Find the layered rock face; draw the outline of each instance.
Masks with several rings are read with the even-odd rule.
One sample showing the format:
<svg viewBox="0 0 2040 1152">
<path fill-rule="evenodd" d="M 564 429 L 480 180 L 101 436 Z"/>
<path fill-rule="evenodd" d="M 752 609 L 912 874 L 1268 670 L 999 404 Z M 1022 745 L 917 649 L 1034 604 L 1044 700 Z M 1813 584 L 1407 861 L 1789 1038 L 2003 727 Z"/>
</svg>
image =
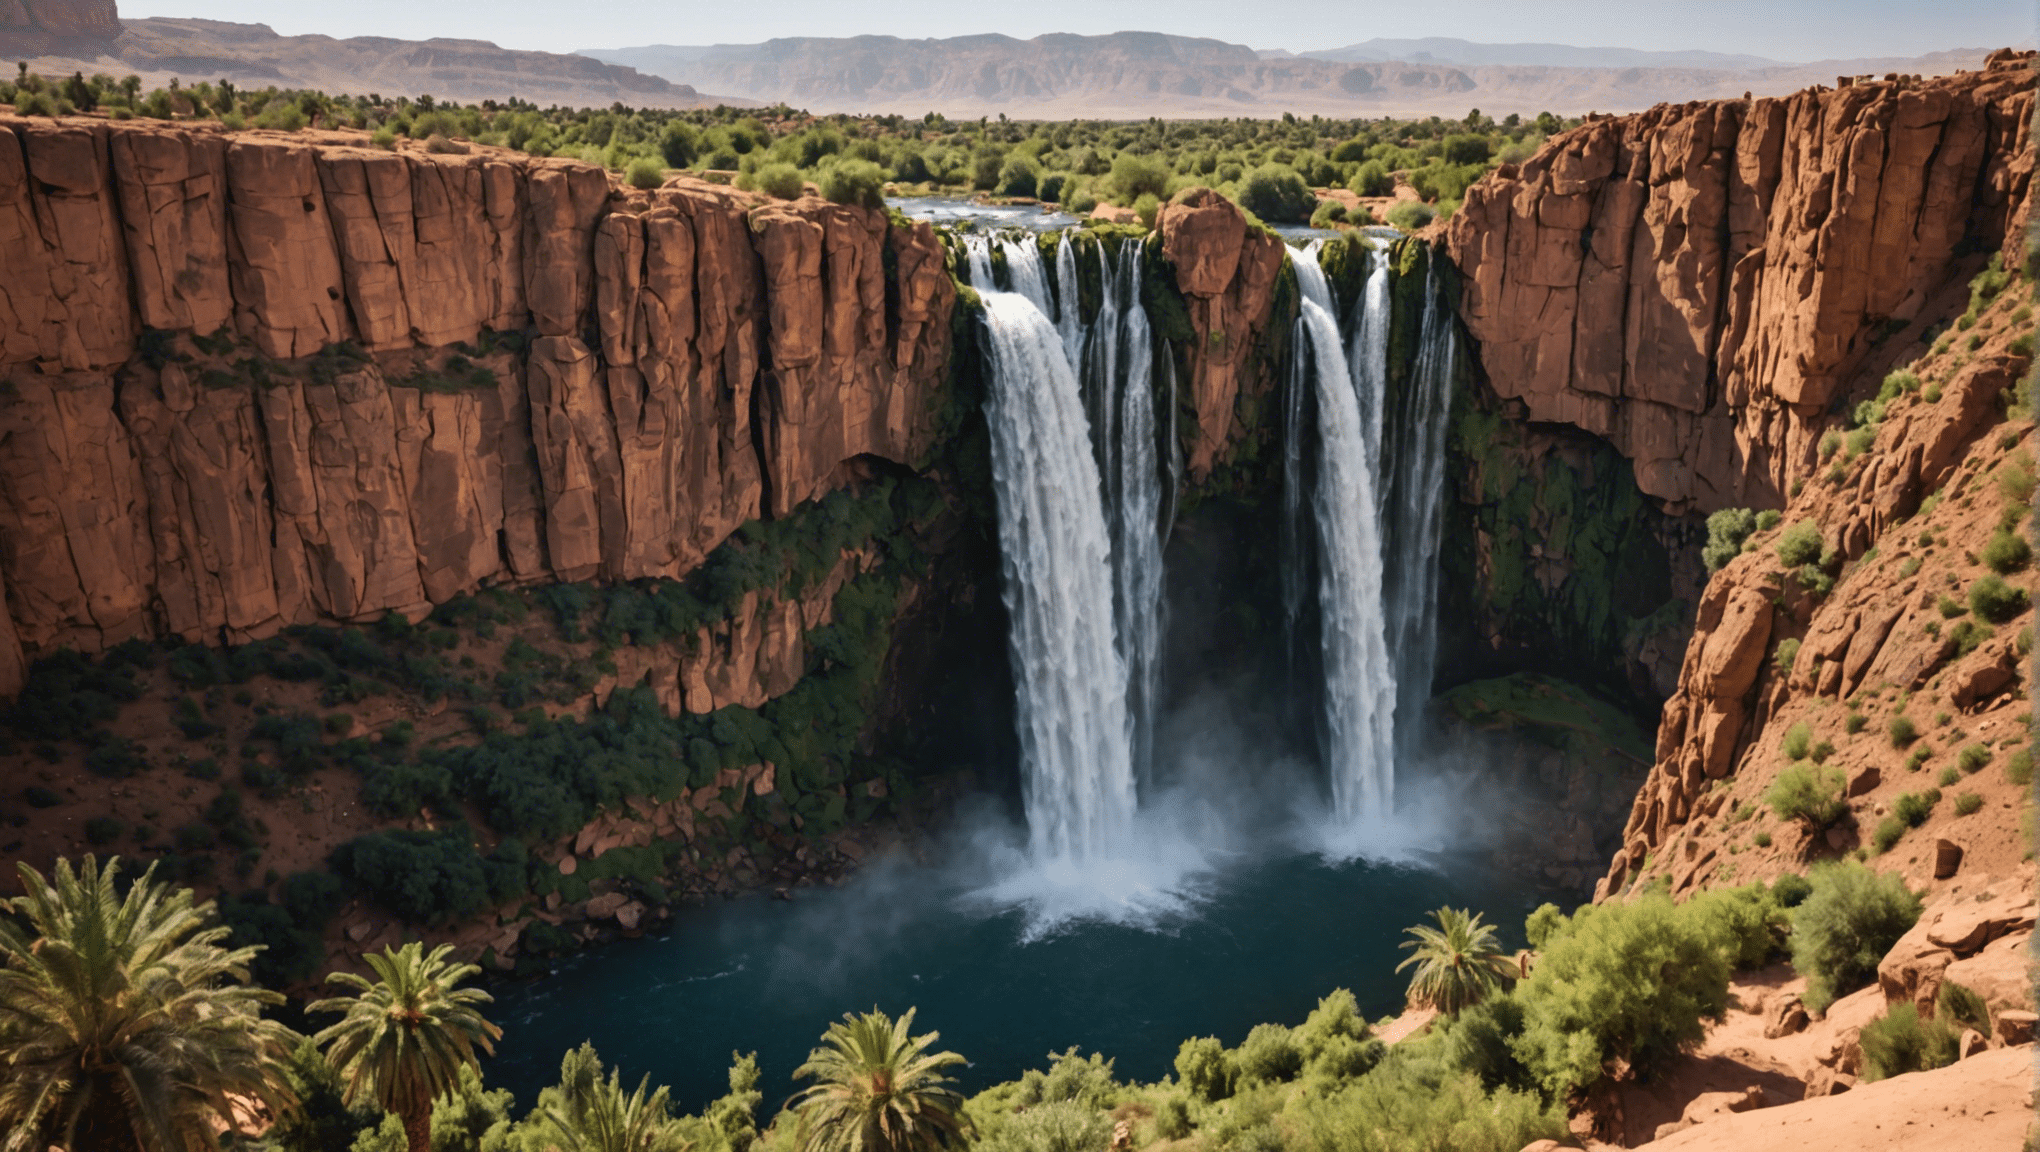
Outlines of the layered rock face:
<svg viewBox="0 0 2040 1152">
<path fill-rule="evenodd" d="M 1914 320 L 1964 251 L 2005 249 L 2016 264 L 2035 156 L 2028 135 L 2034 96 L 2033 54 L 2003 52 L 1983 71 L 1921 81 L 1901 79 L 1811 89 L 1789 97 L 1662 106 L 1637 116 L 1598 119 L 1554 140 L 1521 167 L 1507 165 L 1471 189 L 1444 236 L 1465 277 L 1464 317 L 1497 392 L 1526 402 L 1532 420 L 1572 424 L 1610 440 L 1635 463 L 1639 485 L 1674 511 L 1780 505 L 1790 475 L 1811 471 L 1825 409 L 1882 338 Z"/>
<path fill-rule="evenodd" d="M 121 32 L 115 0 L 0 0 L 0 33 L 41 33 L 51 36 L 111 39 Z"/>
<path fill-rule="evenodd" d="M 1248 379 L 1249 364 L 1270 318 L 1276 282 L 1287 254 L 1280 239 L 1249 224 L 1237 207 L 1214 191 L 1196 188 L 1161 210 L 1157 223 L 1163 238 L 1163 255 L 1174 265 L 1178 287 L 1185 298 L 1194 339 L 1185 350 L 1189 375 L 1188 390 L 1195 411 L 1198 437 L 1189 450 L 1188 469 L 1193 481 L 1207 477 L 1236 432 L 1235 405 L 1242 390 L 1269 382 Z"/>
<path fill-rule="evenodd" d="M 0 568 L 8 611 L 0 616 L 0 696 L 19 689 L 22 661 L 66 644 L 91 652 L 134 635 L 240 642 L 298 623 L 416 612 L 485 583 L 682 576 L 748 518 L 779 515 L 837 485 L 841 466 L 862 454 L 913 464 L 931 449 L 955 289 L 930 228 L 895 229 L 882 214 L 807 199 L 774 203 L 692 180 L 627 195 L 595 166 L 480 150 L 464 155 L 373 151 L 345 134 L 228 133 L 90 121 L 0 121 L 0 381 Z"/>
</svg>

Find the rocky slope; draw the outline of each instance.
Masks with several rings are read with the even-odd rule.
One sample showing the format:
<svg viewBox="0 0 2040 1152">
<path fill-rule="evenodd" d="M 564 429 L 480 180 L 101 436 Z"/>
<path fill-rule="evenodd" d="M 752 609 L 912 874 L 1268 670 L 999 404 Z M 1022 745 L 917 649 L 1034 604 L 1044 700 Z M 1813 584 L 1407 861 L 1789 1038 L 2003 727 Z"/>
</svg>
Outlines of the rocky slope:
<svg viewBox="0 0 2040 1152">
<path fill-rule="evenodd" d="M 1535 157 L 1476 185 L 1444 233 L 1467 281 L 1464 315 L 1496 392 L 1526 402 L 1530 419 L 1570 424 L 1606 438 L 1634 462 L 1642 489 L 1672 508 L 1706 511 L 1733 505 L 1779 506 L 1791 477 L 1811 472 L 1827 409 L 1861 368 L 1925 325 L 1927 302 L 1965 253 L 2010 247 L 2009 263 L 2018 263 L 2034 155 L 2025 140 L 2034 100 L 2031 53 L 1997 55 L 1986 71 L 1927 80 L 1889 79 L 1771 98 L 1664 106 L 1638 116 L 1599 119 L 1556 140 Z"/>
</svg>

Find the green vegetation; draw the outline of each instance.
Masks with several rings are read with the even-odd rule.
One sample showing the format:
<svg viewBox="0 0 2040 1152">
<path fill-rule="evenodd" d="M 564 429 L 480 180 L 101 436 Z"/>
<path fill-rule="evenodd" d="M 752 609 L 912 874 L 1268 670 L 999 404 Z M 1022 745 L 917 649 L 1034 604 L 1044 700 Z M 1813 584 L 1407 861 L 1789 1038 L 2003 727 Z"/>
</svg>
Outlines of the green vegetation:
<svg viewBox="0 0 2040 1152">
<path fill-rule="evenodd" d="M 1872 980 L 1883 954 L 1918 920 L 1922 903 L 1899 876 L 1877 873 L 1855 861 L 1817 864 L 1810 875 L 1811 892 L 1792 914 L 1791 957 L 1795 969 L 1808 980 L 1805 1002 L 1813 1012 L 1823 1012 L 1831 1002 Z"/>
<path fill-rule="evenodd" d="M 1958 1054 L 1957 1044 L 1959 1033 L 1944 1020 L 1921 1020 L 1914 1004 L 1908 1002 L 1892 1006 L 1883 1017 L 1863 1027 L 1860 1037 L 1864 1060 L 1863 1080 L 1875 1081 L 1910 1072 L 1930 1070 L 1954 1063 Z"/>
<path fill-rule="evenodd" d="M 1432 914 L 1438 926 L 1419 925 L 1406 930 L 1411 938 L 1399 946 L 1413 953 L 1399 964 L 1396 971 L 1415 965 L 1407 995 L 1410 1004 L 1429 1006 L 1453 1015 L 1484 1000 L 1509 978 L 1514 965 L 1500 950 L 1495 926 L 1482 923 L 1479 914 L 1443 906 Z"/>
<path fill-rule="evenodd" d="M 1838 821 L 1848 810 L 1843 797 L 1846 778 L 1840 768 L 1815 765 L 1801 761 L 1792 764 L 1782 771 L 1765 794 L 1765 802 L 1779 819 L 1797 821 L 1814 831 L 1823 830 Z"/>
<path fill-rule="evenodd" d="M 294 1102 L 284 1065 L 298 1038 L 280 1023 L 262 1018 L 263 1006 L 282 1003 L 282 996 L 248 985 L 247 965 L 255 949 L 223 947 L 229 933 L 187 889 L 173 889 L 148 871 L 130 885 L 122 883 L 117 861 L 86 856 L 80 868 L 60 859 L 49 879 L 25 864 L 16 866 L 25 895 L 0 902 L 0 909 L 20 919 L 0 918 L 0 1002 L 6 1005 L 5 1025 L 0 1027 L 0 1061 L 9 1070 L 0 1097 L 0 1123 L 10 1134 L 8 1148 L 79 1146 L 78 1139 L 116 1141 L 116 1132 L 152 1133 L 152 1146 L 190 1137 L 198 1148 L 213 1147 L 212 1127 L 224 1119 L 228 1092 L 281 1112 Z"/>
<path fill-rule="evenodd" d="M 960 1140 L 970 1130 L 960 1113 L 961 1097 L 951 1089 L 943 1069 L 964 1063 L 964 1057 L 952 1052 L 928 1052 L 940 1033 L 910 1036 L 915 1011 L 911 1008 L 896 1021 L 876 1010 L 828 1026 L 822 1043 L 794 1073 L 795 1079 L 812 1079 L 816 1082 L 796 1096 L 791 1106 L 798 1118 L 797 1139 L 801 1152 L 934 1152 Z"/>
<path fill-rule="evenodd" d="M 1887 723 L 1887 734 L 1893 748 L 1904 748 L 1911 744 L 1918 736 L 1917 728 L 1912 719 L 1901 712 L 1892 716 Z"/>
<path fill-rule="evenodd" d="M 1992 1018 L 1984 998 L 1974 990 L 1955 981 L 1944 979 L 1937 990 L 1935 1000 L 1935 1017 L 1957 1028 L 1970 1028 L 1987 1037 L 1992 1034 Z"/>
<path fill-rule="evenodd" d="M 1955 801 L 1955 808 L 1958 816 L 1967 816 L 1975 814 L 1982 807 L 1983 799 L 1979 794 L 1965 791 L 1957 795 Z"/>
<path fill-rule="evenodd" d="M 1728 508 L 1711 513 L 1706 520 L 1708 539 L 1702 551 L 1702 558 L 1708 571 L 1716 571 L 1741 552 L 1745 541 L 1757 527 L 1757 515 L 1747 508 Z"/>
<path fill-rule="evenodd" d="M 1980 556 L 1985 564 L 1999 574 L 2010 574 L 2027 566 L 2031 558 L 2031 548 L 2024 536 L 2001 528 L 1994 532 Z"/>
<path fill-rule="evenodd" d="M 1972 774 L 1979 771 L 1991 761 L 1993 757 L 1989 748 L 1981 744 L 1970 744 L 1963 747 L 1957 754 L 1957 763 L 1963 772 Z"/>
<path fill-rule="evenodd" d="M 356 996 L 321 1000 L 307 1005 L 307 1012 L 342 1012 L 343 1018 L 313 1037 L 343 1082 L 345 1102 L 370 1101 L 400 1119 L 410 1152 L 432 1152 L 431 1125 L 434 1099 L 459 1087 L 462 1070 L 477 1068 L 476 1045 L 490 1053 L 501 1031 L 477 1010 L 492 999 L 486 992 L 456 986 L 480 968 L 450 960 L 452 946 L 443 944 L 428 953 L 416 942 L 363 957 L 378 978 L 373 982 L 351 973 L 333 972 L 327 980 L 356 989 Z"/>
<path fill-rule="evenodd" d="M 1968 595 L 1970 609 L 1977 617 L 1995 624 L 2005 623 L 2026 611 L 2029 606 L 2029 596 L 2025 589 L 2006 584 L 1999 576 L 1992 574 L 1978 579 L 1970 588 Z"/>
<path fill-rule="evenodd" d="M 1816 562 L 1821 557 L 1823 546 L 1818 526 L 1811 520 L 1796 523 L 1786 528 L 1775 543 L 1776 554 L 1787 567 L 1798 567 Z"/>
<path fill-rule="evenodd" d="M 1812 730 L 1809 724 L 1804 720 L 1793 723 L 1787 730 L 1781 744 L 1781 750 L 1787 759 L 1797 761 L 1808 757 L 1812 741 Z"/>
</svg>

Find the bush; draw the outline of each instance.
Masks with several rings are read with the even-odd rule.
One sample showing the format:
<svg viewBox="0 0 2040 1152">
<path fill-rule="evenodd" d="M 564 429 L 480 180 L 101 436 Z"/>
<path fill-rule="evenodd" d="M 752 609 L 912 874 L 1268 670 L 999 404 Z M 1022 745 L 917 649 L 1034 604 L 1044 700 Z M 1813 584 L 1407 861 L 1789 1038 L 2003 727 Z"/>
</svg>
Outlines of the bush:
<svg viewBox="0 0 2040 1152">
<path fill-rule="evenodd" d="M 1890 851 L 1906 831 L 1906 824 L 1895 816 L 1885 816 L 1876 826 L 1873 833 L 1873 843 L 1876 854 L 1881 855 Z"/>
<path fill-rule="evenodd" d="M 1780 909 L 1793 909 L 1803 904 L 1812 891 L 1812 884 L 1805 876 L 1795 873 L 1786 873 L 1773 882 L 1771 889 L 1771 897 Z"/>
<path fill-rule="evenodd" d="M 1348 186 L 1356 195 L 1373 198 L 1386 197 L 1393 194 L 1395 181 L 1387 167 L 1379 160 L 1370 159 L 1359 165 Z"/>
<path fill-rule="evenodd" d="M 1874 980 L 1878 963 L 1894 943 L 1919 920 L 1921 900 L 1906 887 L 1902 877 L 1877 873 L 1857 862 L 1848 861 L 1818 865 L 1811 874 L 1812 892 L 1793 914 L 1791 944 L 1793 967 L 1809 981 L 1805 1001 L 1811 1011 L 1822 1013 L 1834 1000 Z"/>
<path fill-rule="evenodd" d="M 1822 540 L 1817 524 L 1810 520 L 1797 523 L 1785 529 L 1775 544 L 1776 554 L 1787 567 L 1796 567 L 1812 563 L 1819 559 L 1823 550 Z"/>
<path fill-rule="evenodd" d="M 1308 222 L 1317 202 L 1309 187 L 1295 170 L 1285 165 L 1266 164 L 1249 173 L 1239 188 L 1237 199 L 1238 205 L 1268 222 L 1300 224 Z"/>
<path fill-rule="evenodd" d="M 1911 1072 L 1930 1070 L 1954 1063 L 1958 1055 L 1959 1033 L 1942 1020 L 1922 1021 L 1914 1004 L 1908 1002 L 1889 1007 L 1885 1016 L 1863 1027 L 1860 1038 L 1864 1061 L 1863 1079 L 1868 1083 Z"/>
<path fill-rule="evenodd" d="M 626 179 L 635 188 L 643 190 L 656 189 L 664 183 L 664 168 L 659 161 L 649 158 L 640 158 L 631 162 L 627 170 Z"/>
<path fill-rule="evenodd" d="M 1688 901 L 1686 914 L 1700 917 L 1721 953 L 1735 970 L 1755 969 L 1766 963 L 1783 945 L 1789 924 L 1789 915 L 1774 899 L 1764 884 L 1758 882 L 1731 889 L 1712 889 L 1697 894 Z"/>
<path fill-rule="evenodd" d="M 1907 716 L 1901 713 L 1893 716 L 1887 723 L 1887 732 L 1891 745 L 1895 748 L 1905 748 L 1917 738 L 1917 729 L 1915 723 Z"/>
<path fill-rule="evenodd" d="M 1702 558 L 1709 572 L 1716 571 L 1741 552 L 1742 545 L 1756 527 L 1756 515 L 1746 508 L 1728 508 L 1711 513 L 1707 519 L 1708 542 L 1703 549 Z"/>
<path fill-rule="evenodd" d="M 1206 1101 L 1222 1100 L 1232 1095 L 1236 1074 L 1222 1043 L 1213 1036 L 1183 1040 L 1173 1063 L 1178 1081 L 1195 1096 Z"/>
<path fill-rule="evenodd" d="M 820 185 L 823 196 L 832 202 L 883 211 L 884 174 L 877 164 L 866 160 L 849 159 L 840 161 L 822 173 Z"/>
<path fill-rule="evenodd" d="M 1833 825 L 1848 810 L 1843 795 L 1847 778 L 1839 767 L 1818 766 L 1802 762 L 1791 765 L 1781 772 L 1765 795 L 1764 800 L 1781 820 L 1796 820 L 1815 832 Z"/>
<path fill-rule="evenodd" d="M 1151 194 L 1144 193 L 1135 200 L 1132 207 L 1141 225 L 1151 230 L 1156 226 L 1161 205 L 1158 199 Z"/>
<path fill-rule="evenodd" d="M 1972 792 L 1962 792 L 1957 795 L 1955 801 L 1955 808 L 1958 816 L 1967 816 L 1972 815 L 1980 809 L 1983 803 L 1983 799 L 1979 794 Z"/>
<path fill-rule="evenodd" d="M 2031 561 L 2031 547 L 2023 536 L 2004 529 L 1999 529 L 1992 536 L 1981 553 L 1982 562 L 1999 574 L 2008 574 L 2023 568 Z"/>
<path fill-rule="evenodd" d="M 1924 823 L 1941 798 L 1939 789 L 1930 789 L 1923 793 L 1902 793 L 1892 806 L 1892 816 L 1908 827 L 1917 827 Z"/>
<path fill-rule="evenodd" d="M 1477 1075 L 1413 1057 L 1393 1064 L 1330 1094 L 1302 1096 L 1285 1116 L 1295 1133 L 1285 1142 L 1276 1131 L 1257 1141 L 1258 1133 L 1248 1131 L 1228 1145 L 1218 1144 L 1215 1131 L 1207 1137 L 1214 1147 L 1229 1147 L 1236 1152 L 1250 1152 L 1258 1148 L 1286 1148 L 1294 1152 L 1404 1152 L 1411 1149 L 1449 1149 L 1455 1152 L 1511 1152 L 1544 1139 L 1567 1138 L 1563 1106 L 1546 1104 L 1536 1093 L 1505 1089 L 1486 1094 Z"/>
<path fill-rule="evenodd" d="M 1311 217 L 1310 224 L 1313 228 L 1328 229 L 1346 221 L 1348 212 L 1344 204 L 1334 200 L 1326 200 L 1321 202 Z"/>
<path fill-rule="evenodd" d="M 95 846 L 104 846 L 119 838 L 126 830 L 126 826 L 117 818 L 102 816 L 89 819 L 84 826 L 84 834 L 87 842 Z"/>
<path fill-rule="evenodd" d="M 1583 909 L 1548 943 L 1530 977 L 1519 985 L 1516 996 L 1524 1004 L 1524 1031 L 1510 1046 L 1547 1092 L 1556 1097 L 1590 1085 L 1602 1077 L 1606 1061 L 1619 1057 L 1642 1067 L 1702 1037 L 1702 1019 L 1719 1019 L 1726 1007 L 1729 970 L 1717 922 L 1702 908 L 1675 906 L 1667 896 L 1653 892 L 1634 902 L 1604 904 Z"/>
<path fill-rule="evenodd" d="M 1414 201 L 1402 201 L 1391 207 L 1386 213 L 1385 222 L 1406 232 L 1416 232 L 1428 226 L 1437 215 L 1436 210 L 1425 204 Z"/>
<path fill-rule="evenodd" d="M 1983 576 L 1970 587 L 1968 598 L 1970 607 L 1976 616 L 1993 624 L 2005 623 L 2025 611 L 2029 604 L 2029 595 L 2024 589 L 2008 585 L 1996 574 Z"/>
<path fill-rule="evenodd" d="M 750 174 L 746 183 L 748 188 L 778 199 L 787 200 L 797 199 L 803 194 L 805 185 L 800 170 L 788 163 L 770 163 L 762 166 Z"/>
<path fill-rule="evenodd" d="M 1988 764 L 1992 758 L 1992 752 L 1983 744 L 1970 744 L 1961 749 L 1957 757 L 1957 762 L 1963 772 L 1973 774 Z"/>
<path fill-rule="evenodd" d="M 1865 714 L 1853 712 L 1847 716 L 1844 725 L 1845 732 L 1851 736 L 1862 731 L 1867 724 L 1868 718 Z"/>
<path fill-rule="evenodd" d="M 485 859 L 476 852 L 471 832 L 458 823 L 438 833 L 401 830 L 366 834 L 339 846 L 332 856 L 333 869 L 368 892 L 371 897 L 409 922 L 424 923 L 467 917 L 522 893 L 526 882 L 524 866 L 514 861 L 514 853 L 500 849 Z"/>
<path fill-rule="evenodd" d="M 2004 769 L 2005 775 L 2010 782 L 2021 787 L 2029 786 L 2033 781 L 2032 758 L 2030 749 L 2022 748 L 2015 751 L 2007 758 Z"/>
<path fill-rule="evenodd" d="M 1541 905 L 1526 918 L 1525 930 L 1528 946 L 1533 949 L 1541 949 L 1549 939 L 1565 925 L 1567 919 L 1557 905 L 1548 902 Z"/>
<path fill-rule="evenodd" d="M 1781 750 L 1788 760 L 1801 760 L 1807 758 L 1812 742 L 1812 729 L 1806 721 L 1799 721 L 1790 726 L 1784 736 L 1781 745 Z"/>
<path fill-rule="evenodd" d="M 1240 1082 L 1244 1086 L 1293 1080 L 1303 1069 L 1303 1055 L 1289 1028 L 1281 1025 L 1264 1023 L 1254 1027 L 1236 1051 L 1234 1058 Z"/>
<path fill-rule="evenodd" d="M 1960 780 L 1961 774 L 1955 766 L 1945 766 L 1937 778 L 1937 784 L 1943 788 L 1952 786 Z"/>
<path fill-rule="evenodd" d="M 1116 201 L 1128 207 L 1142 194 L 1154 195 L 1159 200 L 1166 200 L 1171 192 L 1172 175 L 1167 165 L 1158 159 L 1123 152 L 1114 158 L 1106 183 Z"/>
<path fill-rule="evenodd" d="M 1039 166 L 1032 158 L 1020 153 L 1006 157 L 999 172 L 997 190 L 1001 196 L 1028 198 L 1036 197 L 1039 190 L 1040 173 Z"/>
<path fill-rule="evenodd" d="M 1935 1018 L 1946 1022 L 1957 1029 L 1971 1028 L 1988 1038 L 1992 1033 L 1992 1019 L 1985 1000 L 1979 993 L 1955 981 L 1943 979 L 1937 991 L 1935 1001 Z"/>
</svg>

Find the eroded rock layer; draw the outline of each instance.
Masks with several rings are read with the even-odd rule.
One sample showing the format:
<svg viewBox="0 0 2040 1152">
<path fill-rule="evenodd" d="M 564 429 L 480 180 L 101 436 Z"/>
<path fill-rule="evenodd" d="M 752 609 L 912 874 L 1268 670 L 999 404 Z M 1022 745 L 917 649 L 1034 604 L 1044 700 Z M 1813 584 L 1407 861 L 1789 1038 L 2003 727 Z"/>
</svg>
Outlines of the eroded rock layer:
<svg viewBox="0 0 2040 1152">
<path fill-rule="evenodd" d="M 18 690 L 23 661 L 67 644 L 90 652 L 135 635 L 244 642 L 293 623 L 414 613 L 486 583 L 683 576 L 746 519 L 778 515 L 835 487 L 844 463 L 864 454 L 915 464 L 931 450 L 955 291 L 931 229 L 895 227 L 883 214 L 809 199 L 772 203 L 716 185 L 679 179 L 651 193 L 621 191 L 595 166 L 486 150 L 451 155 L 361 148 L 359 135 L 234 133 L 91 120 L 0 120 L 0 405 L 0 696 Z"/>
<path fill-rule="evenodd" d="M 1731 505 L 1780 506 L 1790 475 L 1811 471 L 1827 405 L 1880 341 L 1920 317 L 1923 305 L 1964 253 L 2003 249 L 2018 263 L 2032 170 L 2033 54 L 2004 52 L 1981 72 L 1810 89 L 1789 97 L 1666 105 L 1636 116 L 1595 119 L 1471 188 L 1444 235 L 1465 277 L 1464 317 L 1497 392 L 1526 402 L 1532 420 L 1571 424 L 1608 439 L 1634 462 L 1640 487 L 1672 508 L 1707 511 Z"/>
</svg>

